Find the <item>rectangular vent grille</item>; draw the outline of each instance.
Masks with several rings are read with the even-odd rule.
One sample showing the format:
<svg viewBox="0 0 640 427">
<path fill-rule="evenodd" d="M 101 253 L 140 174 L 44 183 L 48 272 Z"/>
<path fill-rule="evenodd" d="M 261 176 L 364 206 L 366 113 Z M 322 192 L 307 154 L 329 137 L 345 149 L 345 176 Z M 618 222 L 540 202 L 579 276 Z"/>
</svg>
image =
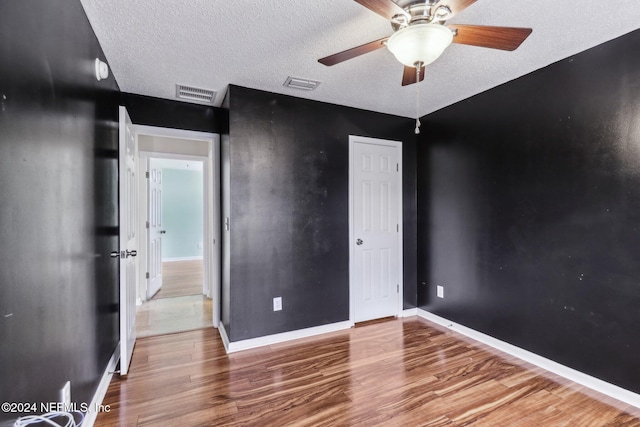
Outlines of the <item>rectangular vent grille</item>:
<svg viewBox="0 0 640 427">
<path fill-rule="evenodd" d="M 176 97 L 179 99 L 184 99 L 194 101 L 198 101 L 212 104 L 215 100 L 216 92 L 211 90 L 189 86 L 177 84 L 176 87 Z"/>
<path fill-rule="evenodd" d="M 289 76 L 286 80 L 283 86 L 288 87 L 295 89 L 310 91 L 315 90 L 319 86 L 321 82 L 312 80 L 294 77 Z"/>
</svg>

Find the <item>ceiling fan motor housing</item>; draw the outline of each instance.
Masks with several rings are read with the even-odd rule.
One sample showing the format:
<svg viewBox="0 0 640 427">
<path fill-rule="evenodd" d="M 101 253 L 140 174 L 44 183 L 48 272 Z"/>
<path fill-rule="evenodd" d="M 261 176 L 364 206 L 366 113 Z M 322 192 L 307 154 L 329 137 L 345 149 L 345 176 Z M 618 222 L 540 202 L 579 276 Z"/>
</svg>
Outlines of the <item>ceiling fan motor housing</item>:
<svg viewBox="0 0 640 427">
<path fill-rule="evenodd" d="M 451 15 L 451 9 L 444 5 L 437 5 L 439 0 L 424 0 L 420 1 L 410 0 L 397 2 L 406 12 L 406 14 L 399 14 L 394 16 L 391 20 L 391 25 L 394 32 L 411 25 L 426 23 L 433 23 L 438 22 L 443 23 Z"/>
</svg>

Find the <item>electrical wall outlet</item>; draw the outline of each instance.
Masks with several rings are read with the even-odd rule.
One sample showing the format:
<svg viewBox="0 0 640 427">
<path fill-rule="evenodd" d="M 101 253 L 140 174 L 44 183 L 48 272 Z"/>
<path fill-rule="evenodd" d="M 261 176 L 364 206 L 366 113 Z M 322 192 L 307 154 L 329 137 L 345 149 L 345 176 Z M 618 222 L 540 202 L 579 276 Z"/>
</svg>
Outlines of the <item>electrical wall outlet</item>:
<svg viewBox="0 0 640 427">
<path fill-rule="evenodd" d="M 439 285 L 437 285 L 437 297 L 442 298 L 444 298 L 444 290 L 443 286 Z"/>
<path fill-rule="evenodd" d="M 71 404 L 71 386 L 70 381 L 67 381 L 63 387 L 60 392 L 60 401 L 63 405 L 68 406 Z"/>
<path fill-rule="evenodd" d="M 281 311 L 282 309 L 282 297 L 277 297 L 273 298 L 273 311 Z"/>
</svg>

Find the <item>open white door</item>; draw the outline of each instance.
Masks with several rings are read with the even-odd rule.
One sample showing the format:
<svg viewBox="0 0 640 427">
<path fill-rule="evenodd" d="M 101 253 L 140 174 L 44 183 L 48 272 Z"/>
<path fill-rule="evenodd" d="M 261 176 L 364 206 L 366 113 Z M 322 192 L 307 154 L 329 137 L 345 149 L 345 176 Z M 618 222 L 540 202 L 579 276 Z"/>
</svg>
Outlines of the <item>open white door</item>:
<svg viewBox="0 0 640 427">
<path fill-rule="evenodd" d="M 162 228 L 162 169 L 158 164 L 157 159 L 149 158 L 147 182 L 148 217 L 147 222 L 148 226 L 147 263 L 149 270 L 149 274 L 147 290 L 147 299 L 151 299 L 162 287 L 162 235 L 166 232 Z"/>
<path fill-rule="evenodd" d="M 350 137 L 351 165 L 350 163 L 351 211 L 350 229 L 351 233 L 351 284 L 352 320 L 358 322 L 400 314 L 402 281 L 401 194 L 402 189 L 400 164 L 401 156 L 401 146 L 399 142 L 378 140 L 361 137 Z"/>
<path fill-rule="evenodd" d="M 135 162 L 137 153 L 137 141 L 132 130 L 132 123 L 125 107 L 119 106 L 119 186 L 120 252 L 120 346 L 121 350 L 120 361 L 120 375 L 127 375 L 136 339 L 136 300 L 137 278 L 136 248 L 137 232 L 136 228 L 137 212 L 137 187 Z"/>
</svg>

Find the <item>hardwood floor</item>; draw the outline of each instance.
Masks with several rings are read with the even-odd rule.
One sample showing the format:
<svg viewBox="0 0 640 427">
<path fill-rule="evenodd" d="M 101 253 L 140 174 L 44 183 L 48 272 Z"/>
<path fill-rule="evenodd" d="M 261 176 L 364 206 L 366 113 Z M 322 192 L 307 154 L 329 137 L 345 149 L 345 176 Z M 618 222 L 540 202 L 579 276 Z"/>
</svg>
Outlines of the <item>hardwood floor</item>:
<svg viewBox="0 0 640 427">
<path fill-rule="evenodd" d="M 187 261 L 179 261 L 163 262 L 162 266 L 163 284 L 161 289 L 154 295 L 152 299 L 172 298 L 177 297 L 193 295 L 201 295 L 203 286 L 203 260 L 189 260 Z"/>
<path fill-rule="evenodd" d="M 317 337 L 226 355 L 217 331 L 212 328 L 139 340 L 134 351 L 130 373 L 126 379 L 114 378 L 102 404 L 109 405 L 112 411 L 98 415 L 96 426 L 182 426 L 244 425 L 277 426 L 287 425 L 310 426 L 358 425 L 411 426 L 640 426 L 640 410 L 603 396 L 416 317 L 371 324 Z"/>
</svg>

